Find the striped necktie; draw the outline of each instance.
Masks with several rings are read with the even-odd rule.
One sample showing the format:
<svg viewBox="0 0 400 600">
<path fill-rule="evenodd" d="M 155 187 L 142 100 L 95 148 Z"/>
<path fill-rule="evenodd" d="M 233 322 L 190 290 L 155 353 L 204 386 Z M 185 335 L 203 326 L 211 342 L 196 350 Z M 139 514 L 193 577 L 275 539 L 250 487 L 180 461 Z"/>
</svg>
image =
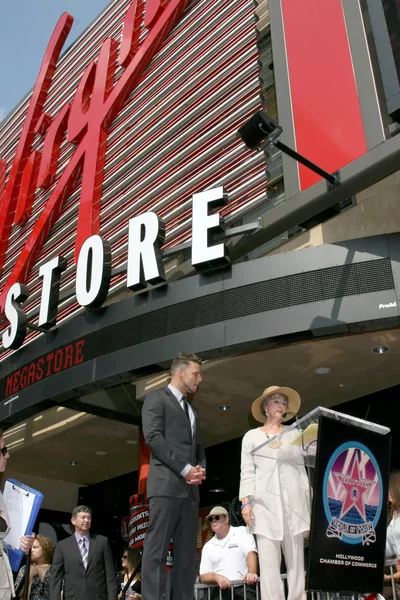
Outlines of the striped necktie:
<svg viewBox="0 0 400 600">
<path fill-rule="evenodd" d="M 88 559 L 88 550 L 86 544 L 85 538 L 81 537 L 79 541 L 79 547 L 83 563 L 85 569 L 87 569 Z"/>
</svg>

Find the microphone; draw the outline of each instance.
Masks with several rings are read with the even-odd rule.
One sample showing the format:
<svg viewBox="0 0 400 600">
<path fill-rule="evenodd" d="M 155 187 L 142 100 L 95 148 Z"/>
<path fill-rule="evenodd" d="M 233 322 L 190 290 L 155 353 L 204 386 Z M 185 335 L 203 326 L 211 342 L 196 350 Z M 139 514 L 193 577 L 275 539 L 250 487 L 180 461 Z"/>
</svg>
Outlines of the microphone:
<svg viewBox="0 0 400 600">
<path fill-rule="evenodd" d="M 297 413 L 289 411 L 286 412 L 282 414 L 282 419 L 286 419 L 287 416 L 291 416 L 289 417 L 291 418 L 295 417 Z"/>
</svg>

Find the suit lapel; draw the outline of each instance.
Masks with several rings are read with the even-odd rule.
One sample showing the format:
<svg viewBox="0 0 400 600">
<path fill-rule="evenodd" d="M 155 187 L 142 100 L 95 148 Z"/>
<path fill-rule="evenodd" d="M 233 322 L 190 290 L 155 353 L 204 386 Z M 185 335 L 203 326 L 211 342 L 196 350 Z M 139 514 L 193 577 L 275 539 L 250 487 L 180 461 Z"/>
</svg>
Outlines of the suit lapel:
<svg viewBox="0 0 400 600">
<path fill-rule="evenodd" d="M 183 413 L 184 415 L 184 412 L 178 400 L 174 394 L 168 389 L 170 388 L 166 388 L 166 392 L 169 399 L 175 408 L 181 412 L 178 414 Z"/>
<path fill-rule="evenodd" d="M 89 549 L 88 558 L 88 563 L 87 568 L 89 568 L 90 563 L 94 553 L 97 541 L 96 535 L 90 535 Z"/>
<path fill-rule="evenodd" d="M 191 432 L 191 426 L 181 405 L 176 397 L 171 390 L 167 387 L 165 391 L 171 402 L 174 407 L 178 410 L 182 421 L 182 417 L 189 431 Z"/>
</svg>

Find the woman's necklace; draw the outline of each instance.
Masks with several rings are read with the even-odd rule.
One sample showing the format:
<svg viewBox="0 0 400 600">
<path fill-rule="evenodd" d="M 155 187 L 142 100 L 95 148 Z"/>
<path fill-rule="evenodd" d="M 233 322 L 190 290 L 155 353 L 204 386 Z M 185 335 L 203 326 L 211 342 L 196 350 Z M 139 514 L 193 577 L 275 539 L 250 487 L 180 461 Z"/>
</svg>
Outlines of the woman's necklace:
<svg viewBox="0 0 400 600">
<path fill-rule="evenodd" d="M 263 430 L 268 440 L 275 437 L 276 436 L 283 430 L 283 426 L 281 424 L 277 432 L 272 432 L 270 433 L 266 431 L 266 425 L 264 425 Z M 275 449 L 279 448 L 281 445 L 281 440 L 282 439 L 278 438 L 276 439 L 272 439 L 272 440 L 268 445 L 270 448 Z"/>
<path fill-rule="evenodd" d="M 50 568 L 50 564 L 45 563 L 41 563 L 39 564 L 34 563 L 31 566 L 30 577 L 34 577 L 37 574 L 42 582 L 49 568 Z"/>
</svg>

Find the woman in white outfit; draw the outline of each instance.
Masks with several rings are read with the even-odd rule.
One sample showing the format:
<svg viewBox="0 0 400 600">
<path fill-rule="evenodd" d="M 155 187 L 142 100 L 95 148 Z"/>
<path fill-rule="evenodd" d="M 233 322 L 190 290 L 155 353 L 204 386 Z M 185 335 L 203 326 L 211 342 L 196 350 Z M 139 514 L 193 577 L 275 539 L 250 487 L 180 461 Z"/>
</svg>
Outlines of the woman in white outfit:
<svg viewBox="0 0 400 600">
<path fill-rule="evenodd" d="M 280 574 L 281 552 L 283 552 L 287 569 L 288 600 L 305 600 L 304 561 L 304 538 L 310 528 L 310 499 L 308 479 L 298 447 L 289 445 L 298 435 L 295 430 L 252 453 L 257 448 L 269 439 L 283 431 L 283 422 L 296 416 L 302 402 L 299 395 L 294 389 L 271 386 L 265 390 L 263 394 L 252 403 L 252 414 L 263 425 L 246 433 L 242 443 L 241 476 L 239 496 L 242 504 L 242 515 L 251 533 L 256 535 L 259 556 L 262 600 L 285 600 L 284 589 Z"/>
<path fill-rule="evenodd" d="M 395 470 L 390 473 L 389 488 L 389 507 L 386 548 L 386 556 L 389 558 L 400 557 L 400 470 Z M 389 587 L 384 592 L 385 597 L 392 597 L 391 582 L 391 577 L 387 572 L 384 576 L 385 586 Z M 396 564 L 396 568 L 394 571 L 394 579 L 396 586 L 397 595 L 400 591 L 400 566 Z"/>
<path fill-rule="evenodd" d="M 386 555 L 389 556 L 400 556 L 400 470 L 393 470 L 390 475 L 389 486 L 389 506 L 387 534 Z"/>
<path fill-rule="evenodd" d="M 0 491 L 0 600 L 10 600 L 15 594 L 12 573 L 8 557 L 3 540 L 6 537 L 10 530 L 8 513 L 4 501 L 2 493 Z M 2 431 L 0 431 L 0 475 L 2 475 L 5 471 L 9 457 L 8 449 L 5 445 Z M 20 549 L 27 553 L 31 548 L 34 541 L 34 536 L 22 536 L 20 539 Z"/>
</svg>

